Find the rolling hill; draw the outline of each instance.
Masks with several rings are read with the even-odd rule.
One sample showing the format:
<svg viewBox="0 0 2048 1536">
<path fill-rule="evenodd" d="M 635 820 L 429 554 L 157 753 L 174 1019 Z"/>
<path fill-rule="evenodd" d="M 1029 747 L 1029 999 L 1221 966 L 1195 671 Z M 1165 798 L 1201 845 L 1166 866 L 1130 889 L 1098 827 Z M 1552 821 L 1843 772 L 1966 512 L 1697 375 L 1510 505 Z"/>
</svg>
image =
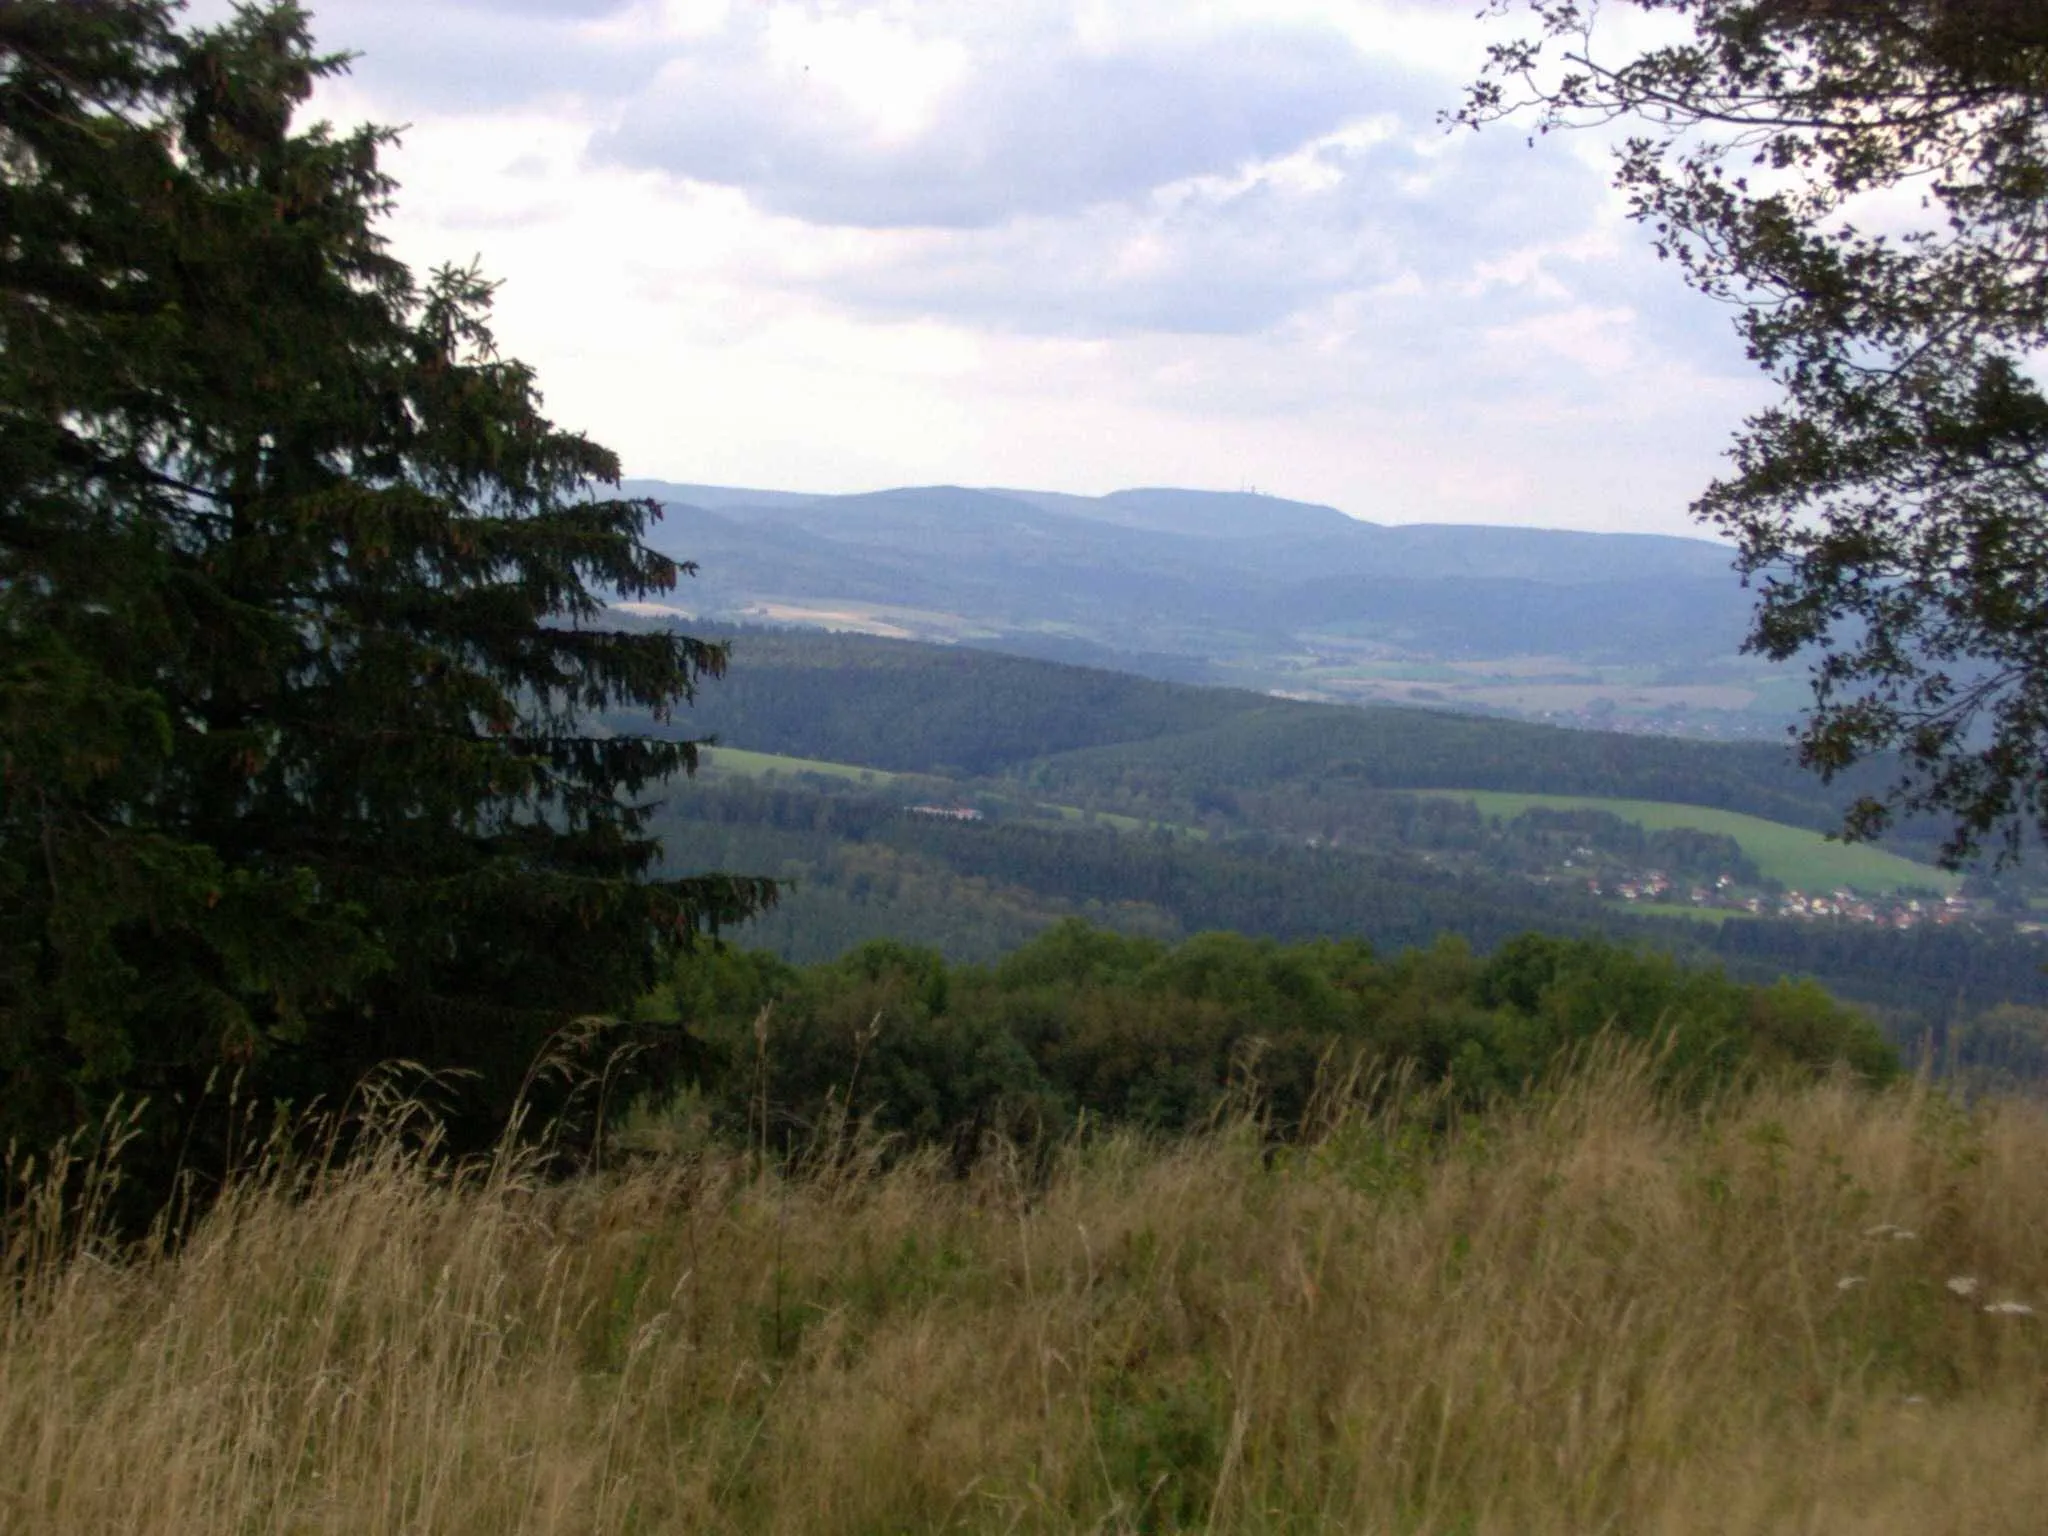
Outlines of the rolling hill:
<svg viewBox="0 0 2048 1536">
<path fill-rule="evenodd" d="M 734 666 L 673 728 L 750 749 L 889 770 L 967 776 L 1023 775 L 1046 789 L 1123 780 L 1172 782 L 1176 793 L 1231 792 L 1289 783 L 1344 782 L 1380 789 L 1455 788 L 1605 796 L 1709 805 L 1825 832 L 1838 826 L 1845 801 L 1866 782 L 1855 778 L 1829 789 L 1793 764 L 1782 746 L 1708 742 L 1578 729 L 1396 706 L 1361 707 L 1279 698 L 1243 689 L 1204 687 L 975 649 L 844 633 L 721 627 L 734 641 Z"/>
<path fill-rule="evenodd" d="M 1338 701 L 1445 703 L 1482 711 L 1725 735 L 1761 734 L 1781 724 L 1797 681 L 1738 653 L 1749 605 L 1722 545 L 1687 538 L 1511 528 L 1372 524 L 1332 508 L 1252 494 L 1139 488 L 1096 498 L 1023 490 L 921 487 L 842 497 L 634 480 L 626 488 L 667 508 L 653 541 L 666 552 L 698 562 L 700 576 L 675 598 L 675 611 L 730 621 L 765 621 L 970 644 L 1190 681 L 1223 682 Z"/>
</svg>

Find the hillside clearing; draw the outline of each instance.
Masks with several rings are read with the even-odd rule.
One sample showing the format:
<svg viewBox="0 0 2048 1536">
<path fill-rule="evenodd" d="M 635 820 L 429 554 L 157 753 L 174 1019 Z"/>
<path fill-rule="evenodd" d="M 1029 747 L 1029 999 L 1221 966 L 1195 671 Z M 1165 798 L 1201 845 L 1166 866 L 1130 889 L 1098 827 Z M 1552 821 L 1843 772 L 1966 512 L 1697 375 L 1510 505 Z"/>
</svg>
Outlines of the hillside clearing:
<svg viewBox="0 0 2048 1536">
<path fill-rule="evenodd" d="M 892 783 L 899 776 L 893 772 L 844 763 L 758 752 L 720 745 L 705 750 L 705 766 L 712 771 L 760 778 L 772 773 L 795 775 L 806 773 L 878 786 Z"/>
<path fill-rule="evenodd" d="M 1599 810 L 1654 831 L 1685 828 L 1732 837 L 1765 876 L 1794 889 L 1810 891 L 1849 888 L 1869 895 L 1917 888 L 1948 894 L 1960 889 L 1961 876 L 1869 846 L 1832 841 L 1818 833 L 1738 812 L 1667 802 L 1551 794 L 1435 789 L 1416 793 L 1472 801 L 1482 814 L 1510 819 L 1531 808 Z"/>
</svg>

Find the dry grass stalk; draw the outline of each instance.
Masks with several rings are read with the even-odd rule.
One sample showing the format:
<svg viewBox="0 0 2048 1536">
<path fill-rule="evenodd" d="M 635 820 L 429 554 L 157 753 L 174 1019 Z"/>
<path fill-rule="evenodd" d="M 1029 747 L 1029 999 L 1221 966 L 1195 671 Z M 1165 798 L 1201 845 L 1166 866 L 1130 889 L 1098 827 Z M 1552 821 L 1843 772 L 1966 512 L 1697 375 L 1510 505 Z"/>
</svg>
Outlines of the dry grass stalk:
<svg viewBox="0 0 2048 1536">
<path fill-rule="evenodd" d="M 1315 1144 L 1274 1154 L 1248 1119 L 1174 1146 L 1111 1135 L 1068 1146 L 1044 1179 L 998 1153 L 964 1182 L 934 1162 L 824 1157 L 811 1175 L 762 1172 L 757 1149 L 691 1151 L 576 1184 L 547 1185 L 513 1153 L 459 1177 L 437 1171 L 414 1138 L 369 1139 L 342 1173 L 309 1182 L 284 1170 L 241 1180 L 177 1250 L 122 1258 L 18 1229 L 0 1355 L 0 1528 L 27 1532 L 469 1532 L 1263 1529 L 1410 1532 L 2036 1532 L 2048 1495 L 2048 1117 L 2015 1103 L 1962 1111 L 1924 1086 L 1873 1099 L 1846 1085 L 1760 1092 L 1687 1114 L 1658 1104 L 1640 1059 L 1596 1062 L 1550 1092 L 1438 1133 L 1411 1101 L 1370 1115 L 1326 1102 Z"/>
</svg>

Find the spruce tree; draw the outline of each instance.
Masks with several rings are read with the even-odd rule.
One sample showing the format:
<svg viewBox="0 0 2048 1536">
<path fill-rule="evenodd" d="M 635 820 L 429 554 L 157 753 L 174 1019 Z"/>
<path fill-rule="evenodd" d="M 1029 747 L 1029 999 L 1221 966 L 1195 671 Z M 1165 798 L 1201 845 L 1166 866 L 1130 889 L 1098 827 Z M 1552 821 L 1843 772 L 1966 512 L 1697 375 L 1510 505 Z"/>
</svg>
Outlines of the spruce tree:
<svg viewBox="0 0 2048 1536">
<path fill-rule="evenodd" d="M 161 0 L 11 0 L 0 4 L 0 1139 L 62 1131 L 121 1093 L 165 1100 L 231 1068 L 280 1090 L 333 1092 L 381 1058 L 475 1068 L 498 1105 L 532 1052 L 565 1019 L 623 1006 L 696 929 L 753 912 L 774 895 L 767 881 L 719 876 L 659 880 L 649 798 L 696 762 L 690 743 L 611 734 L 594 723 L 607 710 L 671 711 L 726 662 L 715 643 L 605 628 L 603 599 L 664 592 L 686 570 L 639 542 L 657 507 L 604 494 L 620 475 L 614 454 L 545 418 L 532 371 L 493 349 L 489 286 L 473 268 L 446 267 L 419 284 L 376 232 L 395 187 L 378 165 L 391 132 L 293 126 L 313 86 L 346 62 L 315 51 L 303 10 L 266 3 L 212 29 L 187 28 Z"/>
</svg>

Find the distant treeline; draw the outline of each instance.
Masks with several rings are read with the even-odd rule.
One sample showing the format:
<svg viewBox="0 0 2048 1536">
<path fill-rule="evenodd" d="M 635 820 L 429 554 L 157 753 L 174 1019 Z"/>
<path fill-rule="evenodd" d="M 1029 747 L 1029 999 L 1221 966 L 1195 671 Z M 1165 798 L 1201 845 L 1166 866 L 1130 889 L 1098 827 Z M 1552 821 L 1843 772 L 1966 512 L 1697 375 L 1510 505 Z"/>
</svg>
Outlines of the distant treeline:
<svg viewBox="0 0 2048 1536">
<path fill-rule="evenodd" d="M 1060 826 L 999 818 L 967 824 L 906 814 L 900 802 L 879 795 L 837 791 L 829 785 L 724 782 L 699 784 L 677 794 L 663 812 L 662 836 L 677 867 L 741 862 L 796 881 L 781 910 L 796 913 L 815 884 L 858 895 L 875 889 L 846 853 L 856 846 L 894 849 L 904 869 L 942 870 L 955 879 L 984 882 L 987 889 L 1028 892 L 1050 912 L 1118 909 L 1148 915 L 1138 926 L 1182 934 L 1225 928 L 1290 941 L 1337 934 L 1359 935 L 1386 949 L 1424 946 L 1452 933 L 1485 950 L 1537 923 L 1557 931 L 1593 933 L 1612 920 L 1600 905 L 1579 893 L 1440 869 L 1414 855 L 1378 848 L 1316 848 L 1255 836 L 1212 841 L 1162 830 L 1119 831 L 1107 824 Z M 808 933 L 796 954 L 819 959 L 860 934 Z M 947 949 L 955 955 L 985 959 L 997 951 L 972 944 Z M 898 930 L 927 943 L 943 941 L 910 928 Z"/>
<path fill-rule="evenodd" d="M 798 970 L 761 952 L 706 950 L 686 958 L 645 1010 L 644 1022 L 688 1031 L 674 1080 L 695 1082 L 724 1130 L 796 1151 L 855 1119 L 916 1144 L 943 1144 L 968 1159 L 991 1131 L 1028 1143 L 1062 1135 L 1081 1118 L 1177 1133 L 1202 1124 L 1234 1096 L 1285 1135 L 1313 1113 L 1318 1091 L 1348 1077 L 1354 1084 L 1442 1088 L 1447 1105 L 1471 1105 L 1539 1082 L 1567 1050 L 1606 1035 L 1650 1044 L 1659 1077 L 1677 1093 L 1699 1093 L 1761 1070 L 1823 1071 L 1839 1063 L 1872 1083 L 1897 1073 L 1897 1057 L 1870 1022 L 1808 982 L 1755 986 L 1606 941 L 1521 935 L 1483 959 L 1455 938 L 1385 958 L 1359 939 L 1286 945 L 1236 934 L 1208 933 L 1171 946 L 1066 920 L 992 967 L 950 966 L 937 952 L 882 940 L 834 960 Z"/>
</svg>

